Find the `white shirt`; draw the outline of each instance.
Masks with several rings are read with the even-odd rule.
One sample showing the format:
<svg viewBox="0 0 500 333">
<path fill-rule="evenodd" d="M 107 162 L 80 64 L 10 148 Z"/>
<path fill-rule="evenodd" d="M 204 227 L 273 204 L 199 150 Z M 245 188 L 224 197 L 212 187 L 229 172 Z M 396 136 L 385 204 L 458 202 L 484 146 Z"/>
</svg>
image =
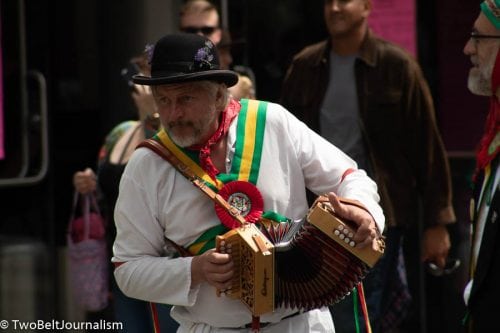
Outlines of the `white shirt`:
<svg viewBox="0 0 500 333">
<path fill-rule="evenodd" d="M 181 331 L 190 329 L 194 332 L 219 332 L 214 327 L 241 327 L 251 321 L 251 314 L 240 301 L 224 297 L 217 297 L 213 287 L 205 283 L 191 287 L 191 257 L 171 259 L 165 256 L 165 236 L 182 246 L 188 246 L 206 230 L 220 223 L 215 213 L 214 203 L 157 154 L 146 148 L 140 148 L 134 152 L 125 169 L 120 185 L 120 191 L 115 210 L 117 234 L 113 249 L 113 262 L 126 262 L 115 270 L 115 276 L 118 284 L 124 293 L 131 297 L 160 303 L 173 304 L 172 317 L 181 323 Z M 379 229 L 383 231 L 385 220 L 380 207 L 376 184 L 361 170 L 357 170 L 342 178 L 347 169 L 356 169 L 355 162 L 320 136 L 309 129 L 281 106 L 269 102 L 268 106 L 260 170 L 257 185 L 264 199 L 264 211 L 272 210 L 295 220 L 305 217 L 308 207 L 304 186 L 319 194 L 333 191 L 340 196 L 358 200 L 365 205 L 375 219 Z M 296 318 L 301 318 L 306 333 L 316 327 L 315 332 L 334 332 L 328 308 L 312 311 Z M 234 151 L 236 136 L 236 118 L 229 129 L 227 144 L 228 173 Z M 297 310 L 280 308 L 271 313 L 261 316 L 261 322 L 276 322 Z M 294 332 L 279 324 L 275 330 L 270 327 L 266 328 L 266 332 Z"/>
</svg>

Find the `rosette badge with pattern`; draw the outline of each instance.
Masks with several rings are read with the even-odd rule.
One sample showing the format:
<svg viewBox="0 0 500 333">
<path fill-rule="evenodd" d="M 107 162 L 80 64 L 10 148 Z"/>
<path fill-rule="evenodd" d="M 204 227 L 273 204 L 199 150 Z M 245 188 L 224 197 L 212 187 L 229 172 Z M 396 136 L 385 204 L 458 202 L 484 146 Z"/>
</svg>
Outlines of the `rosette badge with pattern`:
<svg viewBox="0 0 500 333">
<path fill-rule="evenodd" d="M 255 185 L 246 181 L 231 181 L 223 186 L 221 190 L 219 190 L 218 194 L 227 201 L 232 208 L 232 210 L 236 210 L 248 223 L 254 223 L 258 222 L 263 212 L 264 205 L 262 195 Z M 216 212 L 221 222 L 228 228 L 232 229 L 242 226 L 230 215 L 234 212 L 229 213 L 222 207 L 216 203 L 215 208 Z"/>
</svg>

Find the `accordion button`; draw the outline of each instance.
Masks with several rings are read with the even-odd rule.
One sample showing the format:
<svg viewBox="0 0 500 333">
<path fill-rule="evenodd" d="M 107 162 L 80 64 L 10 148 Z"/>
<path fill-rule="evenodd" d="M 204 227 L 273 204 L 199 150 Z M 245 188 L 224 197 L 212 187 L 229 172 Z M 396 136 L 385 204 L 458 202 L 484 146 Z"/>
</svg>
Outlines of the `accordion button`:
<svg viewBox="0 0 500 333">
<path fill-rule="evenodd" d="M 341 235 L 340 234 L 340 231 L 338 230 L 334 230 L 334 234 L 337 236 Z"/>
<path fill-rule="evenodd" d="M 347 245 L 350 241 L 350 240 L 347 236 L 344 240 L 346 244 L 347 242 Z"/>
<path fill-rule="evenodd" d="M 351 238 L 353 238 L 354 234 L 352 233 L 353 232 L 349 233 L 348 237 Z"/>
<path fill-rule="evenodd" d="M 349 231 L 348 229 L 344 229 L 343 232 L 345 235 L 348 235 Z"/>
<path fill-rule="evenodd" d="M 354 241 L 352 241 L 348 244 L 352 247 L 354 247 L 356 245 Z"/>
<path fill-rule="evenodd" d="M 340 234 L 339 238 L 343 240 L 345 237 L 345 235 L 344 234 Z"/>
<path fill-rule="evenodd" d="M 342 231 L 344 228 L 344 226 L 343 225 L 339 225 L 338 228 L 338 230 Z"/>
</svg>

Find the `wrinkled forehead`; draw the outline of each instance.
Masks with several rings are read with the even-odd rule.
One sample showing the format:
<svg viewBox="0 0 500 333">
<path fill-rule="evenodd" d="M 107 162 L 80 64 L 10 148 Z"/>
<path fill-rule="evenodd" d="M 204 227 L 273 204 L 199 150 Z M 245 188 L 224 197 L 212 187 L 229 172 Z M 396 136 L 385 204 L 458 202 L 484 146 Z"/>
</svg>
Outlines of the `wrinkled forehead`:
<svg viewBox="0 0 500 333">
<path fill-rule="evenodd" d="M 153 91 L 158 94 L 164 95 L 169 94 L 173 94 L 186 93 L 191 92 L 197 90 L 196 87 L 196 83 L 194 82 L 188 82 L 184 83 L 179 83 L 169 84 L 163 85 L 153 86 Z"/>
<path fill-rule="evenodd" d="M 210 90 L 211 91 L 216 89 L 217 85 L 212 83 L 208 81 L 191 81 L 193 82 L 188 82 L 168 84 L 164 85 L 152 86 L 154 94 L 158 96 L 172 96 L 183 95 L 200 96 L 208 94 Z"/>
</svg>

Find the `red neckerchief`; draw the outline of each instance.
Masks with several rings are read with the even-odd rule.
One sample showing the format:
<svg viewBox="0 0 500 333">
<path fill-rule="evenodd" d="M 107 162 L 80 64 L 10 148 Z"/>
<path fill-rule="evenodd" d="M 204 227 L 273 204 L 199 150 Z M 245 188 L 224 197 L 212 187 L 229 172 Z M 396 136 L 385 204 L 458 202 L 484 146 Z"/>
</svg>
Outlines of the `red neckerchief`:
<svg viewBox="0 0 500 333">
<path fill-rule="evenodd" d="M 496 95 L 496 92 L 500 85 L 500 52 L 497 52 L 496 58 L 491 80 L 492 82 L 492 95 L 490 101 L 490 109 L 486 119 L 485 129 L 484 134 L 480 141 L 476 157 L 476 169 L 474 179 L 476 179 L 477 175 L 495 158 L 500 150 L 500 147 L 496 147 L 495 151 L 489 153 L 489 148 L 492 141 L 496 136 L 500 129 L 500 103 Z"/>
<path fill-rule="evenodd" d="M 187 148 L 193 150 L 199 150 L 199 157 L 200 165 L 205 172 L 214 180 L 219 171 L 214 165 L 211 158 L 211 147 L 227 134 L 229 128 L 233 120 L 239 112 L 241 107 L 240 103 L 232 99 L 231 98 L 225 110 L 221 113 L 221 117 L 220 121 L 219 126 L 212 136 L 208 139 L 206 143 L 198 145 L 193 145 Z"/>
</svg>

